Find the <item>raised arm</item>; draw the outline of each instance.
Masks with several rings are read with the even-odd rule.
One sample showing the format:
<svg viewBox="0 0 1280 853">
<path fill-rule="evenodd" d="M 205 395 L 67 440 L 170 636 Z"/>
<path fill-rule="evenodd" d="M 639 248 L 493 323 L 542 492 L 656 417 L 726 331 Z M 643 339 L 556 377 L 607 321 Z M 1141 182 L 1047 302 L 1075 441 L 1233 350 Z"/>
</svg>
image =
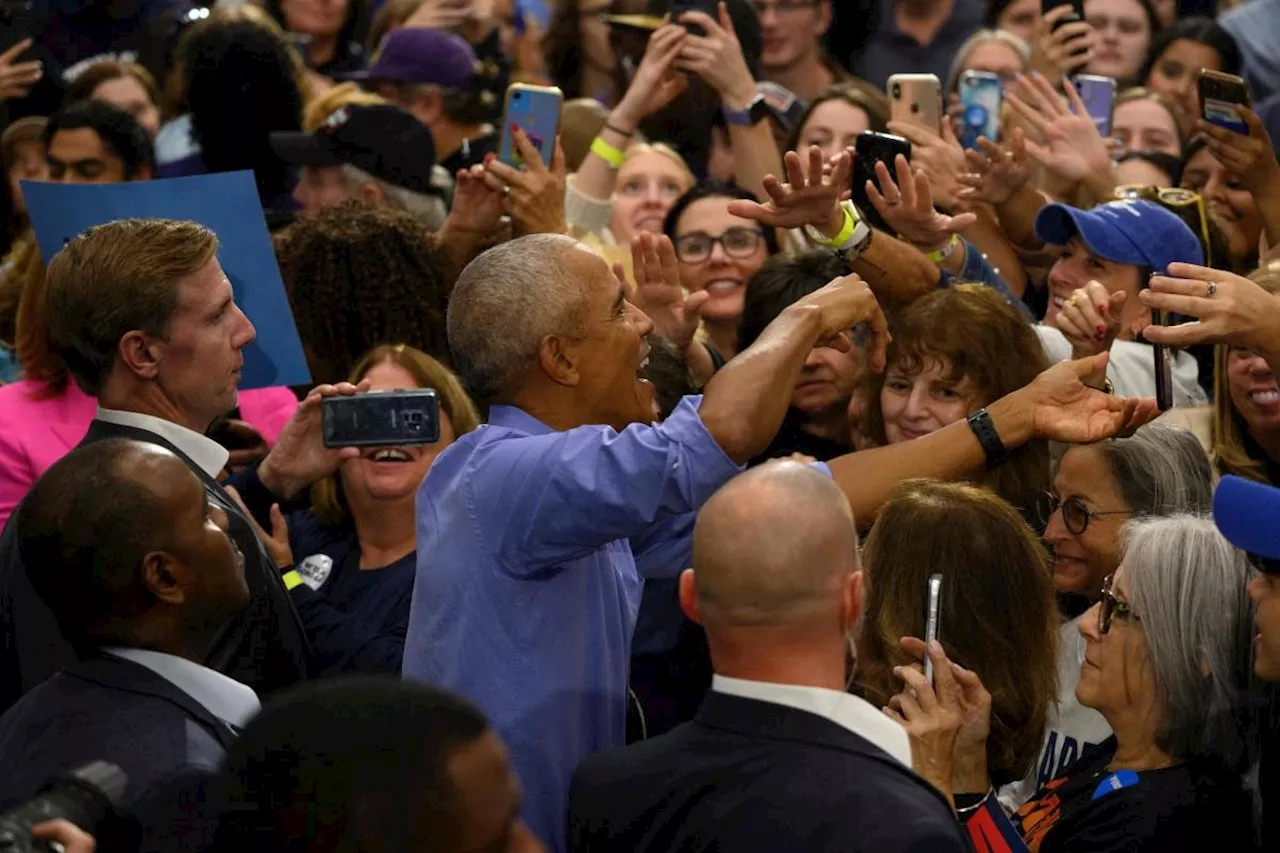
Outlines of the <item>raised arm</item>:
<svg viewBox="0 0 1280 853">
<path fill-rule="evenodd" d="M 1091 443 L 1134 429 L 1158 415 L 1154 401 L 1120 398 L 1085 387 L 1081 378 L 1105 371 L 1107 353 L 1090 358 L 1053 365 L 1029 385 L 996 401 L 985 410 L 1005 450 L 1012 450 L 1035 438 L 1075 443 Z M 924 477 L 945 480 L 957 479 L 982 468 L 988 457 L 967 421 L 959 421 L 922 438 L 842 456 L 828 463 L 832 475 L 847 497 L 860 524 L 871 524 L 892 488 L 903 479 Z"/>
</svg>

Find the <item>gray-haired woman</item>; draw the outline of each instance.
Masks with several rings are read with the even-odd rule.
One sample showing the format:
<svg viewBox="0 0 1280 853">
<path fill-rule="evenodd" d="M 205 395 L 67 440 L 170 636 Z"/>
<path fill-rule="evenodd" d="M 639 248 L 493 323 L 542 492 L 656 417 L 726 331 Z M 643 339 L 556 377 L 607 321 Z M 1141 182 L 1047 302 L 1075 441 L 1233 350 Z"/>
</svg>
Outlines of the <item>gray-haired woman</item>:
<svg viewBox="0 0 1280 853">
<path fill-rule="evenodd" d="M 1051 709 L 1041 753 L 1029 777 L 1000 789 L 1000 801 L 1013 810 L 1092 747 L 1109 737 L 1112 730 L 1101 714 L 1077 701 L 1075 690 L 1087 647 L 1078 630 L 1078 614 L 1101 597 L 1104 578 L 1114 573 L 1120 563 L 1121 529 L 1130 519 L 1184 513 L 1209 514 L 1212 500 L 1212 468 L 1203 447 L 1190 431 L 1155 422 L 1137 431 L 1132 437 L 1068 449 L 1058 464 L 1048 505 L 1053 509 L 1043 535 L 1054 554 L 1054 579 L 1067 620 L 1060 630 L 1058 665 L 1058 704 Z"/>
<path fill-rule="evenodd" d="M 1253 571 L 1245 554 L 1224 539 L 1209 518 L 1185 515 L 1131 521 L 1124 527 L 1122 564 L 1105 582 L 1101 600 L 1085 614 L 1078 627 L 1088 646 L 1076 693 L 1081 703 L 1100 711 L 1115 734 L 1048 783 L 1015 814 L 1013 821 L 1032 853 L 1222 849 L 1247 850 L 1254 847 L 1251 799 L 1242 786 L 1242 776 L 1250 761 L 1250 726 L 1246 725 L 1252 610 L 1245 589 Z M 890 700 L 913 737 L 913 752 L 921 769 L 946 766 L 948 755 L 926 754 L 941 732 L 958 731 L 960 743 L 981 742 L 989 696 L 973 674 L 940 680 L 937 696 L 914 670 L 905 677 L 911 689 Z M 933 781 L 947 792 L 953 779 L 970 790 L 954 792 L 958 804 L 983 795 L 985 752 L 965 748 L 952 756 L 955 770 Z M 933 656 L 935 668 L 952 666 L 939 649 Z"/>
</svg>

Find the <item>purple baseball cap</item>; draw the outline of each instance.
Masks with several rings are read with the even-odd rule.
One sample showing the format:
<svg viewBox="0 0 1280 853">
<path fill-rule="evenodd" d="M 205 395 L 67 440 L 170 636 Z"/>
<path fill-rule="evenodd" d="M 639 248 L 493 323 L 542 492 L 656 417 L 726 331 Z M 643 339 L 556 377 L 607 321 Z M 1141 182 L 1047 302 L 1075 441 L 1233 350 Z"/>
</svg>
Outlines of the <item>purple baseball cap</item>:
<svg viewBox="0 0 1280 853">
<path fill-rule="evenodd" d="M 470 88 L 476 74 L 477 58 L 470 44 L 458 35 L 442 30 L 413 27 L 402 27 L 391 32 L 384 38 L 371 67 L 365 70 L 338 75 L 339 79 L 370 83 L 383 82 L 421 84 L 432 84 L 455 89 Z"/>
</svg>

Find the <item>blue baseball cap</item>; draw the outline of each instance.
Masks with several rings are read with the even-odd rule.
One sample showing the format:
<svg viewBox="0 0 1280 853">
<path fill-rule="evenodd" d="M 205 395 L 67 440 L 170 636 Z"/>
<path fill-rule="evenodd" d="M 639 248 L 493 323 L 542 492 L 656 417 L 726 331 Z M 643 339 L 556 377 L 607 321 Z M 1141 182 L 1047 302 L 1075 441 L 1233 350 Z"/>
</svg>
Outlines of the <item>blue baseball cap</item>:
<svg viewBox="0 0 1280 853">
<path fill-rule="evenodd" d="M 1280 489 L 1233 475 L 1224 475 L 1216 489 L 1213 502 L 1213 515 L 1217 527 L 1224 537 L 1238 548 L 1254 556 L 1256 565 L 1264 572 L 1280 574 Z"/>
<path fill-rule="evenodd" d="M 1111 262 L 1146 267 L 1163 274 L 1171 263 L 1180 262 L 1200 265 L 1204 263 L 1203 247 L 1195 234 L 1183 220 L 1157 203 L 1142 199 L 1114 201 L 1085 210 L 1060 203 L 1049 204 L 1039 211 L 1034 224 L 1035 237 L 1048 244 L 1064 245 L 1077 234 L 1093 254 Z"/>
<path fill-rule="evenodd" d="M 405 27 L 392 31 L 383 39 L 372 66 L 365 70 L 336 75 L 340 79 L 371 83 L 384 82 L 418 84 L 432 84 L 453 89 L 468 89 L 475 79 L 478 60 L 472 47 L 464 38 L 447 31 L 427 28 Z"/>
</svg>

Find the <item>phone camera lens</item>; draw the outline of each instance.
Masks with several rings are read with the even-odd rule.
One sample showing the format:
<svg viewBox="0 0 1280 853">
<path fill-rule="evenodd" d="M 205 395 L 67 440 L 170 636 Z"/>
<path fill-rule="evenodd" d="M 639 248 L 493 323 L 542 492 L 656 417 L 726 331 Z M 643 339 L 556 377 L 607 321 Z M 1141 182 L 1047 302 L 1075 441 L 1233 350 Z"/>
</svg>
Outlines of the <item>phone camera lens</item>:
<svg viewBox="0 0 1280 853">
<path fill-rule="evenodd" d="M 899 99 L 901 96 L 901 88 L 900 84 L 894 84 L 892 91 L 892 97 L 895 99 Z"/>
<path fill-rule="evenodd" d="M 518 91 L 516 91 L 513 95 L 513 100 L 518 100 L 522 99 L 522 93 Z"/>
</svg>

